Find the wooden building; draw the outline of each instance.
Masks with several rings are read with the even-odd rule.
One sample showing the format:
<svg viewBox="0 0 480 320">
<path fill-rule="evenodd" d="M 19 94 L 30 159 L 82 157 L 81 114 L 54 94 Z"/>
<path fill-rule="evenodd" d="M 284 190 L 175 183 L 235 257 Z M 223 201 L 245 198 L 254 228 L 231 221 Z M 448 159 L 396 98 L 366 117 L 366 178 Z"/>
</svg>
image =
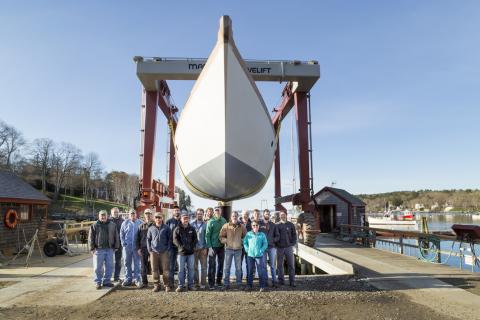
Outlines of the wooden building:
<svg viewBox="0 0 480 320">
<path fill-rule="evenodd" d="M 346 191 L 346 190 L 330 187 L 325 187 L 314 195 L 311 204 L 315 204 L 320 220 L 320 230 L 323 232 L 330 232 L 337 228 L 342 224 L 347 224 L 362 225 L 365 220 L 365 204 L 362 200 Z"/>
<path fill-rule="evenodd" d="M 10 171 L 0 170 L 0 212 L 1 216 L 0 229 L 0 250 L 5 254 L 9 254 L 18 250 L 24 246 L 25 242 L 30 240 L 38 228 L 39 241 L 42 245 L 46 236 L 47 210 L 50 199 L 17 176 Z"/>
</svg>

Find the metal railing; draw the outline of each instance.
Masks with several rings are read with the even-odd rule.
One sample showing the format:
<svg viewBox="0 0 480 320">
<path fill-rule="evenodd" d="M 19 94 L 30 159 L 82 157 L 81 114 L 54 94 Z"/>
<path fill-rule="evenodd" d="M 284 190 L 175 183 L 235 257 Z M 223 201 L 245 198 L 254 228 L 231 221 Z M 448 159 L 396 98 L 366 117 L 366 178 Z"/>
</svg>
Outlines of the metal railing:
<svg viewBox="0 0 480 320">
<path fill-rule="evenodd" d="M 480 271 L 480 261 L 475 251 L 475 245 L 480 241 L 472 242 L 465 242 L 458 239 L 455 235 L 437 234 L 409 231 L 384 229 L 345 224 L 340 226 L 340 235 L 341 240 L 352 242 L 367 247 L 371 247 L 392 252 L 406 255 L 416 257 L 423 261 L 440 264 L 448 264 L 463 269 L 466 264 L 471 265 L 471 272 Z M 442 243 L 447 246 L 449 250 L 442 250 Z"/>
</svg>

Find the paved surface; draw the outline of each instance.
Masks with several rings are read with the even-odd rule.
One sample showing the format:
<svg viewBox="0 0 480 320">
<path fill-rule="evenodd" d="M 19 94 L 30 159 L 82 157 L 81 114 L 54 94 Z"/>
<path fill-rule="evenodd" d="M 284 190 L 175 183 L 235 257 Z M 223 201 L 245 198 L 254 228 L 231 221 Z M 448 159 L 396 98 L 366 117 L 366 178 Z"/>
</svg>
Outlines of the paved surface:
<svg viewBox="0 0 480 320">
<path fill-rule="evenodd" d="M 480 275 L 451 267 L 423 262 L 416 258 L 372 248 L 366 248 L 354 245 L 325 236 L 318 236 L 315 247 L 321 251 L 339 258 L 351 263 L 355 266 L 357 273 L 379 289 L 399 291 L 407 295 L 412 301 L 426 306 L 443 314 L 463 319 L 480 319 L 480 315 L 478 309 L 480 305 L 480 296 L 451 285 L 438 279 L 472 279 L 479 278 Z"/>
<path fill-rule="evenodd" d="M 92 277 L 92 259 L 90 255 L 85 255 L 74 257 L 61 257 L 63 266 L 49 266 L 49 265 L 27 268 L 21 267 L 0 269 L 0 282 L 17 282 L 0 289 L 0 307 L 7 308 L 15 306 L 32 306 L 41 305 L 46 306 L 75 305 L 79 305 L 91 302 L 102 297 L 112 289 L 110 288 L 103 288 L 99 290 L 95 289 Z M 69 264 L 67 259 L 71 259 Z M 48 259 L 57 259 L 55 258 L 45 258 Z"/>
</svg>

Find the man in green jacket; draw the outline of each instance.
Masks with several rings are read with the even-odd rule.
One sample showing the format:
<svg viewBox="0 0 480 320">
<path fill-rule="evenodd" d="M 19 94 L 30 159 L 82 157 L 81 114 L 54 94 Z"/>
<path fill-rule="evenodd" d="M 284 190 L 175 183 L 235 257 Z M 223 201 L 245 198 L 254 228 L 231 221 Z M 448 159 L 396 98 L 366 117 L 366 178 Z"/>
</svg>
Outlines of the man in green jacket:
<svg viewBox="0 0 480 320">
<path fill-rule="evenodd" d="M 214 290 L 215 278 L 217 286 L 222 287 L 223 269 L 225 252 L 224 251 L 224 245 L 220 242 L 219 237 L 220 231 L 226 222 L 225 218 L 222 217 L 221 210 L 218 206 L 214 211 L 214 215 L 208 222 L 205 235 L 206 245 L 208 249 L 208 281 L 210 290 Z M 218 267 L 217 264 L 217 258 L 218 260 Z M 215 275 L 215 270 L 216 272 L 216 278 Z"/>
</svg>

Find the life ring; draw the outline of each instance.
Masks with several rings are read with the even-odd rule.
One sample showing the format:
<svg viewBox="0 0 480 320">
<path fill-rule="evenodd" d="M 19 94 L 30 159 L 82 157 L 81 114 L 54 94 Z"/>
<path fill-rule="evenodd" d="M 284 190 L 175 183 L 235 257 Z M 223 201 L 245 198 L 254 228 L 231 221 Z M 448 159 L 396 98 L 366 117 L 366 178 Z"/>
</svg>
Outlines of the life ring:
<svg viewBox="0 0 480 320">
<path fill-rule="evenodd" d="M 18 222 L 18 215 L 15 209 L 9 209 L 6 213 L 4 221 L 6 227 L 13 229 L 15 228 Z"/>
</svg>

